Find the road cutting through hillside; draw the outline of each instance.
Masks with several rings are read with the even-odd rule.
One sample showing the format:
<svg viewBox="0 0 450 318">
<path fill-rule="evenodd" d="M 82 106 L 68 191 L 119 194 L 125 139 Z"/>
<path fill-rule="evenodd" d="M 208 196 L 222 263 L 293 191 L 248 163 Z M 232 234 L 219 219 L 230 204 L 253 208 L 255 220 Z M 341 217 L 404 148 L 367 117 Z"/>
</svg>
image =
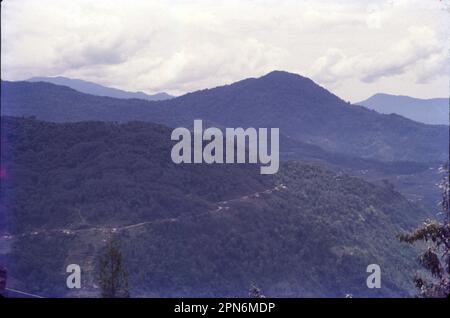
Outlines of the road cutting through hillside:
<svg viewBox="0 0 450 318">
<path fill-rule="evenodd" d="M 252 199 L 258 199 L 263 194 L 271 194 L 275 192 L 287 189 L 287 186 L 283 184 L 279 184 L 272 188 L 228 200 L 217 202 L 217 207 L 216 209 L 193 215 L 185 215 L 177 217 L 160 219 L 115 227 L 101 227 L 95 226 L 83 229 L 73 229 L 65 228 L 38 230 L 15 235 L 7 234 L 2 235 L 0 239 L 7 240 L 30 236 L 45 235 L 57 234 L 72 235 L 88 232 L 93 232 L 97 231 L 106 234 L 114 233 L 137 228 L 151 224 L 170 223 L 179 221 L 181 219 L 203 216 L 229 210 L 231 208 L 228 206 L 230 203 L 246 201 Z"/>
</svg>

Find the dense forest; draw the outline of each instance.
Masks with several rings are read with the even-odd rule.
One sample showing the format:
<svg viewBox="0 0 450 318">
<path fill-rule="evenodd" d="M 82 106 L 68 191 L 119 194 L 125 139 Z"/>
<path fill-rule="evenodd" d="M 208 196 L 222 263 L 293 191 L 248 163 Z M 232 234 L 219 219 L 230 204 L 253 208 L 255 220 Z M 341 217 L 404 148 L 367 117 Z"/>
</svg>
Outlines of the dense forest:
<svg viewBox="0 0 450 318">
<path fill-rule="evenodd" d="M 10 253 L 0 255 L 7 264 L 13 281 L 19 287 L 46 295 L 72 295 L 65 287 L 65 265 L 79 263 L 85 271 L 82 290 L 75 295 L 99 295 L 94 285 L 95 265 L 108 240 L 113 237 L 119 241 L 125 267 L 129 274 L 131 296 L 246 296 L 250 285 L 255 282 L 267 296 L 287 297 L 310 296 L 343 296 L 350 293 L 356 296 L 408 296 L 413 289 L 411 277 L 415 269 L 413 248 L 402 244 L 395 238 L 399 232 L 413 228 L 426 212 L 406 199 L 389 185 L 375 185 L 348 175 L 297 162 L 283 162 L 277 175 L 260 175 L 258 165 L 174 165 L 170 159 L 170 129 L 160 125 L 141 122 L 118 123 L 96 122 L 64 123 L 49 123 L 30 118 L 2 117 L 2 180 L 1 217 L 0 232 L 12 234 Z M 380 264 L 383 272 L 383 289 L 366 288 L 366 266 L 373 263 Z"/>
<path fill-rule="evenodd" d="M 225 127 L 278 127 L 280 131 L 280 155 L 283 160 L 299 160 L 337 171 L 341 171 L 377 184 L 390 183 L 409 199 L 432 211 L 439 200 L 439 194 L 434 185 L 440 180 L 437 171 L 440 165 L 448 159 L 448 126 L 425 125 L 393 114 L 385 115 L 346 102 L 309 79 L 292 73 L 275 71 L 259 78 L 250 78 L 228 85 L 198 91 L 165 101 L 149 101 L 138 99 L 122 99 L 85 94 L 68 87 L 42 82 L 1 82 L 1 112 L 3 116 L 34 116 L 38 119 L 53 122 L 104 121 L 115 122 L 142 121 L 162 124 L 172 127 L 191 127 L 194 119 L 203 119 L 204 126 Z"/>
</svg>

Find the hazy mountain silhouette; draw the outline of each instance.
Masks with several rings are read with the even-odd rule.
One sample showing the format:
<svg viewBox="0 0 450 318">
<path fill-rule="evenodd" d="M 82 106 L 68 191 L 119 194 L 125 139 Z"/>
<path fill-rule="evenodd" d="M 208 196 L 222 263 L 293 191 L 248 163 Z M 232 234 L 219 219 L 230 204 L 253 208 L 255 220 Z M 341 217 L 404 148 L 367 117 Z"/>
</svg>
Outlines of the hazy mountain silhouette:
<svg viewBox="0 0 450 318">
<path fill-rule="evenodd" d="M 286 72 L 274 71 L 260 78 L 252 78 L 216 88 L 198 91 L 165 101 L 151 102 L 139 100 L 124 100 L 83 94 L 66 87 L 43 83 L 17 82 L 2 82 L 2 114 L 14 116 L 35 116 L 39 119 L 53 121 L 81 121 L 88 120 L 119 121 L 140 120 L 161 123 L 171 126 L 191 126 L 194 119 L 202 119 L 210 125 L 221 127 L 280 127 L 280 133 L 294 140 L 318 146 L 328 151 L 366 158 L 381 160 L 440 161 L 448 160 L 448 126 L 432 126 L 415 122 L 397 115 L 385 115 L 360 107 L 356 107 L 345 102 L 308 78 Z"/>
<path fill-rule="evenodd" d="M 368 108 L 384 114 L 389 114 L 394 113 L 416 121 L 428 124 L 449 124 L 449 98 L 443 98 L 421 99 L 407 96 L 402 96 L 378 93 L 367 99 L 355 104 L 364 106 Z"/>
<path fill-rule="evenodd" d="M 74 89 L 80 92 L 100 96 L 105 96 L 124 99 L 129 99 L 134 98 L 148 100 L 163 100 L 172 98 L 174 97 L 170 95 L 165 93 L 159 93 L 151 95 L 146 94 L 142 92 L 130 92 L 121 90 L 114 88 L 108 87 L 88 81 L 77 79 L 75 79 L 58 76 L 59 77 L 34 77 L 26 80 L 32 82 L 46 82 L 58 85 L 66 86 Z"/>
</svg>

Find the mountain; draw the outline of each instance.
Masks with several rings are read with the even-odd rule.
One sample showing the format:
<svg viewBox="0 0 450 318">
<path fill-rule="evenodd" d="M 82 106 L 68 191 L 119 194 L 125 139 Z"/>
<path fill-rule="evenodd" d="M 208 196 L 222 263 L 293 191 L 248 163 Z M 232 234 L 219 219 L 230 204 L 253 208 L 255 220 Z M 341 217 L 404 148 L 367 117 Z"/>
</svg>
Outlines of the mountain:
<svg viewBox="0 0 450 318">
<path fill-rule="evenodd" d="M 296 162 L 283 162 L 277 175 L 260 175 L 258 166 L 245 164 L 225 165 L 176 165 L 171 162 L 170 153 L 173 143 L 170 139 L 171 129 L 160 125 L 142 122 L 114 123 L 99 122 L 53 123 L 26 118 L 3 117 L 1 162 L 5 173 L 2 180 L 0 231 L 12 236 L 0 236 L 0 246 L 10 245 L 10 252 L 0 254 L 0 262 L 6 263 L 15 288 L 47 296 L 82 296 L 99 294 L 94 285 L 96 257 L 102 252 L 108 237 L 114 235 L 120 241 L 126 267 L 130 276 L 131 296 L 164 297 L 246 297 L 252 281 L 261 287 L 268 297 L 342 297 L 349 292 L 357 297 L 406 296 L 413 290 L 412 279 L 415 268 L 415 252 L 409 245 L 400 243 L 395 235 L 414 226 L 426 213 L 389 186 L 378 186 L 344 174 Z M 83 269 L 83 284 L 81 291 L 69 291 L 65 286 L 65 266 L 78 263 Z M 381 265 L 383 276 L 383 289 L 366 288 L 366 266 L 373 263 Z"/>
<path fill-rule="evenodd" d="M 448 126 L 435 127 L 417 123 L 396 115 L 384 115 L 362 108 L 353 107 L 311 80 L 298 75 L 279 71 L 274 71 L 260 78 L 245 80 L 217 88 L 191 93 L 169 101 L 172 120 L 166 123 L 173 125 L 185 125 L 197 117 L 210 121 L 213 125 L 229 127 L 248 126 L 265 127 L 279 127 L 281 133 L 291 138 L 315 145 L 332 152 L 387 161 L 396 160 L 427 161 L 448 160 Z"/>
<path fill-rule="evenodd" d="M 100 85 L 92 82 L 82 80 L 63 77 L 34 77 L 27 80 L 27 81 L 32 82 L 44 82 L 51 83 L 57 85 L 61 85 L 66 86 L 83 93 L 100 96 L 104 96 L 116 98 L 127 99 L 132 99 L 132 98 L 156 101 L 157 100 L 163 100 L 172 98 L 174 97 L 165 93 L 158 93 L 153 95 L 149 95 L 142 92 L 130 92 L 117 89 Z"/>
<path fill-rule="evenodd" d="M 394 113 L 418 122 L 437 125 L 449 125 L 449 98 L 420 99 L 407 96 L 399 96 L 379 93 L 374 95 L 367 99 L 355 104 L 364 106 L 368 108 L 384 114 L 389 114 Z"/>
<path fill-rule="evenodd" d="M 330 152 L 364 158 L 385 161 L 409 161 L 432 162 L 446 161 L 448 157 L 448 126 L 432 126 L 412 121 L 397 115 L 385 115 L 363 108 L 350 105 L 309 79 L 295 74 L 276 71 L 259 78 L 251 78 L 220 87 L 198 91 L 165 101 L 152 102 L 140 100 L 126 100 L 82 94 L 69 88 L 45 83 L 15 82 L 2 82 L 2 114 L 14 116 L 35 116 L 39 119 L 57 122 L 95 120 L 124 122 L 131 120 L 140 120 L 161 123 L 172 127 L 191 126 L 194 119 L 202 119 L 210 125 L 221 127 L 279 127 L 281 134 L 295 141 L 314 145 Z"/>
</svg>

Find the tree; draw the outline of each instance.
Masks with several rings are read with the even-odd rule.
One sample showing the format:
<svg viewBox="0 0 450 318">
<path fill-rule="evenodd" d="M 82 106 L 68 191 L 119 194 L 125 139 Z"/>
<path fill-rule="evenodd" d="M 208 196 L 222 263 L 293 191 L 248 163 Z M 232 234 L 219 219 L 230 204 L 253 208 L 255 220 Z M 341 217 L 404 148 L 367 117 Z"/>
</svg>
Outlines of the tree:
<svg viewBox="0 0 450 318">
<path fill-rule="evenodd" d="M 129 298 L 128 279 L 128 275 L 124 267 L 122 255 L 118 245 L 117 241 L 111 239 L 108 244 L 104 253 L 99 260 L 99 285 L 101 289 L 101 295 L 105 298 Z"/>
<path fill-rule="evenodd" d="M 265 297 L 262 293 L 261 289 L 256 286 L 256 285 L 252 283 L 252 284 L 249 291 L 249 297 L 252 298 L 265 298 Z"/>
<path fill-rule="evenodd" d="M 399 240 L 412 244 L 419 241 L 425 242 L 427 246 L 426 251 L 421 254 L 419 258 L 421 264 L 429 273 L 428 278 L 418 274 L 414 279 L 416 287 L 420 290 L 419 297 L 448 297 L 450 294 L 450 210 L 449 205 L 450 201 L 449 178 L 448 164 L 440 170 L 446 174 L 439 186 L 442 192 L 441 206 L 443 213 L 442 221 L 432 220 L 426 220 L 421 227 L 412 232 L 400 235 Z"/>
</svg>

